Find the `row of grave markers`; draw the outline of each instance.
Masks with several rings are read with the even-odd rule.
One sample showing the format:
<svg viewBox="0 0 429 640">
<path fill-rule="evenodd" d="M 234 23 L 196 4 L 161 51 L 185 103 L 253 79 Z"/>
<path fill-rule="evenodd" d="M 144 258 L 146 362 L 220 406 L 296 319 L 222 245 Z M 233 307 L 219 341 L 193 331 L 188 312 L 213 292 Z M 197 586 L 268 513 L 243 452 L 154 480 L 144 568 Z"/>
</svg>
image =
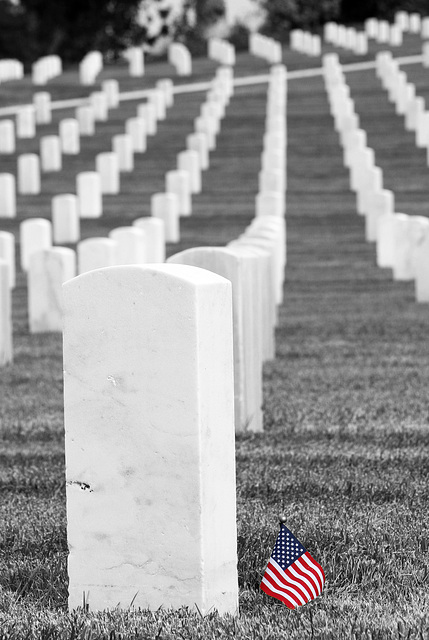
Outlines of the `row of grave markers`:
<svg viewBox="0 0 429 640">
<path fill-rule="evenodd" d="M 374 151 L 367 146 L 366 133 L 359 126 L 359 121 L 337 54 L 329 54 L 324 57 L 324 76 L 331 110 L 343 149 L 344 165 L 350 170 L 350 187 L 356 193 L 358 214 L 365 216 L 365 235 L 367 241 L 376 243 L 376 258 L 378 267 L 391 268 L 394 280 L 414 281 L 416 302 L 429 302 L 428 276 L 429 272 L 429 219 L 422 216 L 412 216 L 395 212 L 394 192 L 383 188 L 383 176 L 381 168 L 375 165 Z M 400 91 L 398 87 L 404 88 L 404 81 L 392 80 L 392 75 L 401 73 L 388 52 L 381 52 L 377 57 L 377 73 L 386 87 L 390 89 L 390 99 L 395 102 L 397 113 L 408 116 L 408 125 L 410 129 L 415 128 L 417 141 L 429 149 L 429 123 L 424 117 L 422 125 L 415 107 L 415 95 L 411 92 Z M 425 137 L 420 131 L 424 126 Z"/>
<path fill-rule="evenodd" d="M 203 615 L 215 607 L 221 614 L 238 612 L 234 443 L 234 431 L 262 429 L 262 363 L 274 357 L 274 331 L 278 305 L 282 299 L 285 252 L 285 204 L 276 211 L 259 209 L 244 234 L 224 247 L 199 247 L 171 256 L 166 265 L 126 265 L 91 271 L 64 283 L 64 370 L 69 566 L 69 607 L 81 606 L 83 593 L 91 609 L 138 606 L 150 608 L 196 606 Z M 286 71 L 278 66 L 272 69 L 268 95 L 264 152 L 286 150 Z M 274 182 L 269 193 L 284 200 L 285 182 Z"/>
</svg>

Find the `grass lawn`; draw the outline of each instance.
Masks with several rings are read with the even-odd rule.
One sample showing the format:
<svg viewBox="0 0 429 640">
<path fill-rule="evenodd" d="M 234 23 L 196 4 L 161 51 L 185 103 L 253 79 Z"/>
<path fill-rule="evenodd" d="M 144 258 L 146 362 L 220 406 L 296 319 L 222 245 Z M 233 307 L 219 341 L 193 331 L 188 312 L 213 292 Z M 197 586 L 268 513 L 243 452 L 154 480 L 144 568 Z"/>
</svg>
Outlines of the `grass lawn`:
<svg viewBox="0 0 429 640">
<path fill-rule="evenodd" d="M 134 609 L 101 613 L 67 612 L 67 551 L 65 501 L 61 336 L 52 334 L 28 334 L 25 277 L 20 272 L 13 300 L 15 362 L 0 373 L 0 640 L 22 639 L 70 640 L 172 638 L 302 639 L 307 638 L 429 638 L 429 463 L 429 382 L 428 305 L 415 303 L 412 283 L 393 282 L 391 272 L 375 267 L 375 247 L 364 242 L 364 220 L 356 212 L 321 77 L 290 81 L 288 105 L 288 181 L 287 204 L 288 257 L 284 303 L 276 336 L 277 354 L 264 371 L 264 434 L 237 436 L 237 486 L 240 613 L 236 618 L 211 613 L 204 618 L 188 610 L 147 612 Z M 238 236 L 253 217 L 264 125 L 266 85 L 237 89 L 225 116 L 210 170 L 203 175 L 203 193 L 193 198 L 194 214 L 181 222 L 181 243 L 168 246 L 168 255 L 195 245 L 221 245 Z M 429 185 L 425 154 L 416 149 L 388 101 L 373 70 L 347 74 L 357 111 L 384 174 L 385 187 L 394 190 L 399 211 L 428 216 Z M 180 94 L 145 155 L 137 159 L 135 172 L 123 178 L 121 195 L 105 197 L 105 213 L 100 220 L 83 221 L 82 238 L 101 234 L 149 213 L 150 194 L 163 189 L 164 172 L 175 167 L 176 154 L 183 149 L 204 94 Z M 327 582 L 321 598 L 293 612 L 257 588 L 278 532 L 278 514 L 285 513 L 288 526 L 326 570 Z M 44 177 L 42 196 L 19 196 L 17 220 L 1 220 L 0 228 L 17 233 L 19 221 L 29 216 L 49 216 L 53 194 L 73 191 L 76 172 L 94 167 L 94 154 L 110 148 L 110 136 L 123 130 L 124 118 L 134 115 L 136 103 L 125 102 L 108 123 L 99 124 L 95 138 L 84 139 L 80 158 L 67 158 L 62 174 Z M 2 85 L 3 104 L 28 101 L 29 85 Z M 59 98 L 75 95 L 76 73 L 52 81 L 52 94 Z M 429 94 L 429 72 L 416 64 L 406 68 L 420 95 Z M 242 54 L 235 75 L 268 71 L 264 63 Z M 285 59 L 288 68 L 317 67 L 321 61 L 287 52 Z M 172 72 L 163 64 L 150 66 L 144 86 Z M 214 75 L 214 64 L 205 60 L 195 62 L 197 80 Z M 400 53 L 418 53 L 421 42 L 408 36 Z M 40 128 L 41 134 L 57 131 L 58 119 L 72 112 L 56 111 L 54 124 Z M 113 71 L 125 91 L 132 85 L 119 67 Z M 15 170 L 16 160 L 1 157 L 1 171 Z M 19 152 L 37 149 L 37 141 L 19 141 Z"/>
</svg>

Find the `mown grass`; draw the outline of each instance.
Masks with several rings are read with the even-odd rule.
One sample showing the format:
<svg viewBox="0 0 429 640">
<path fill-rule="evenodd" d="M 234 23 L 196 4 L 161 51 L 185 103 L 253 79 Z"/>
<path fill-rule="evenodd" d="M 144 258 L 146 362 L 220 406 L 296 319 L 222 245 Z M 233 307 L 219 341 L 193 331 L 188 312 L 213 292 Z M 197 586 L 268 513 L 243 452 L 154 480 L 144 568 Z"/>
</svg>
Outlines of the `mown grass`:
<svg viewBox="0 0 429 640">
<path fill-rule="evenodd" d="M 321 79 L 290 82 L 289 101 L 288 204 L 288 257 L 284 302 L 276 335 L 277 355 L 264 371 L 264 434 L 237 436 L 237 507 L 240 602 L 240 615 L 220 617 L 214 612 L 204 617 L 191 610 L 157 611 L 66 612 L 67 594 L 61 340 L 59 335 L 28 335 L 25 279 L 20 273 L 14 297 L 15 362 L 1 371 L 0 440 L 0 639 L 203 638 L 272 639 L 333 638 L 429 638 L 428 483 L 429 407 L 428 305 L 415 305 L 412 283 L 393 283 L 390 271 L 375 268 L 374 247 L 365 243 L 363 221 L 355 211 Z M 182 221 L 181 244 L 167 247 L 170 254 L 189 246 L 224 243 L 240 234 L 252 217 L 263 130 L 265 87 L 238 90 L 227 112 L 210 171 L 204 175 L 204 192 L 194 199 L 194 216 Z M 403 143 L 402 123 L 390 109 L 371 71 L 348 76 L 357 105 L 388 186 L 411 213 L 422 213 L 429 196 L 425 165 L 420 166 L 417 151 Z M 149 196 L 160 187 L 165 171 L 174 166 L 176 153 L 183 149 L 202 95 L 181 96 L 144 157 L 138 160 L 135 174 L 124 180 L 122 195 L 106 200 L 106 213 L 100 221 L 84 222 L 83 235 L 106 235 L 109 229 L 149 213 Z M 291 529 L 326 570 L 327 580 L 322 598 L 294 612 L 257 589 L 277 534 L 277 518 L 283 512 Z M 75 167 L 72 160 L 60 177 L 45 182 L 46 191 L 41 197 L 20 197 L 18 222 L 27 215 L 48 216 L 51 194 L 73 188 Z M 82 162 L 91 165 L 95 152 L 109 146 L 109 137 L 135 105 L 127 103 L 82 152 Z M 314 61 L 292 53 L 287 66 L 315 65 Z M 237 72 L 251 69 L 249 57 L 241 56 Z M 408 37 L 404 49 L 414 54 L 418 41 Z M 17 221 L 3 221 L 2 228 L 17 232 Z M 424 74 L 416 67 L 412 72 L 418 74 L 423 92 Z M 385 151 L 397 140 L 394 154 Z"/>
</svg>

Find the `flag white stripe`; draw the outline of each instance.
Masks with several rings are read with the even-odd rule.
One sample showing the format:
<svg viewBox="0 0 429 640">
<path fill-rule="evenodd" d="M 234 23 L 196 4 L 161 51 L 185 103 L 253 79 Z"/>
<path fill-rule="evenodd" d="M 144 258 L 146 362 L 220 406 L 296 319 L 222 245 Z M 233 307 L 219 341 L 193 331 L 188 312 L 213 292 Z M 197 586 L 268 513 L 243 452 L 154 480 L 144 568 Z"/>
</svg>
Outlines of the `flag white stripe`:
<svg viewBox="0 0 429 640">
<path fill-rule="evenodd" d="M 295 602 L 287 596 L 284 592 L 277 589 L 264 577 L 263 576 L 262 583 L 263 583 L 272 591 L 281 595 L 288 600 L 293 607 L 297 606 Z"/>
<path fill-rule="evenodd" d="M 309 576 L 309 578 L 314 586 L 314 587 L 318 596 L 321 594 L 321 590 L 320 585 L 314 573 L 307 568 L 301 560 L 301 557 L 296 563 L 296 564 L 301 571 Z"/>
<path fill-rule="evenodd" d="M 287 574 L 285 572 L 272 557 L 270 561 L 272 563 L 279 572 L 283 579 L 289 583 L 290 583 L 298 587 L 306 596 L 308 600 L 308 601 L 312 599 L 311 595 L 303 585 L 299 583 L 294 580 Z M 287 568 L 290 570 L 290 567 Z"/>
<path fill-rule="evenodd" d="M 278 585 L 284 589 L 287 590 L 291 591 L 296 598 L 303 604 L 307 603 L 306 602 L 306 601 L 299 592 L 298 592 L 292 587 L 284 585 L 280 580 L 275 574 L 275 573 L 270 570 L 269 565 L 266 570 L 266 571 L 276 583 Z"/>
<path fill-rule="evenodd" d="M 300 580 L 304 582 L 310 589 L 313 595 L 313 599 L 317 597 L 317 594 L 315 589 L 311 581 L 306 577 L 299 574 L 293 566 L 294 565 L 292 565 L 288 567 L 288 571 L 289 571 L 296 577 Z"/>
<path fill-rule="evenodd" d="M 320 569 L 314 562 L 310 555 L 306 553 L 305 555 L 300 558 L 303 560 L 307 563 L 311 570 L 315 571 L 319 576 L 321 581 L 322 586 L 323 588 L 324 582 L 325 582 L 324 577 Z"/>
</svg>

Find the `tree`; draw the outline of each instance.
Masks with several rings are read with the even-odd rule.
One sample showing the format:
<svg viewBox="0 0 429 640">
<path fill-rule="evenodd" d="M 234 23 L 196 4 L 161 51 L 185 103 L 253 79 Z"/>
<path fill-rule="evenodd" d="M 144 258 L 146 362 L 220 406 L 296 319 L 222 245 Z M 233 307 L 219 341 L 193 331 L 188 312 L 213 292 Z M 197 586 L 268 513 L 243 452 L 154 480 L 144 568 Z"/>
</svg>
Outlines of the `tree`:
<svg viewBox="0 0 429 640">
<path fill-rule="evenodd" d="M 261 32 L 283 41 L 286 40 L 291 29 L 299 28 L 311 30 L 315 30 L 327 21 L 338 19 L 340 11 L 340 4 L 341 0 L 257 0 L 259 4 L 266 14 L 265 20 L 261 28 Z"/>
</svg>

